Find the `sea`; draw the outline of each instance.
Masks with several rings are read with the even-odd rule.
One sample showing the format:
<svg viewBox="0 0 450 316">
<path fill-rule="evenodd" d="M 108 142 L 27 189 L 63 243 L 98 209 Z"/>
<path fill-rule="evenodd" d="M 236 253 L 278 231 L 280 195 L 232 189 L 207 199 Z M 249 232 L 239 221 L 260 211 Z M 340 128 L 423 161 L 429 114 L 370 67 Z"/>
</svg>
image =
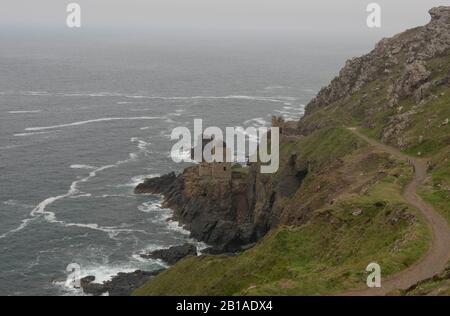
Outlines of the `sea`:
<svg viewBox="0 0 450 316">
<path fill-rule="evenodd" d="M 288 120 L 299 120 L 308 101 L 337 74 L 347 58 L 368 51 L 374 41 L 357 41 L 309 36 L 227 36 L 219 37 L 119 34 L 99 34 L 82 35 L 0 32 L 0 295 L 83 295 L 70 281 L 74 270 L 78 277 L 94 275 L 97 282 L 103 282 L 120 272 L 131 272 L 138 269 L 148 271 L 165 267 L 165 262 L 139 257 L 142 253 L 190 242 L 202 249 L 208 245 L 190 238 L 188 231 L 171 219 L 172 211 L 163 207 L 161 196 L 132 194 L 134 187 L 144 179 L 174 171 L 181 172 L 189 163 L 175 163 L 169 154 L 174 142 L 170 136 L 173 129 L 180 126 L 192 128 L 194 119 L 203 119 L 204 126 L 232 127 L 269 126 L 272 115 L 279 115 Z"/>
</svg>

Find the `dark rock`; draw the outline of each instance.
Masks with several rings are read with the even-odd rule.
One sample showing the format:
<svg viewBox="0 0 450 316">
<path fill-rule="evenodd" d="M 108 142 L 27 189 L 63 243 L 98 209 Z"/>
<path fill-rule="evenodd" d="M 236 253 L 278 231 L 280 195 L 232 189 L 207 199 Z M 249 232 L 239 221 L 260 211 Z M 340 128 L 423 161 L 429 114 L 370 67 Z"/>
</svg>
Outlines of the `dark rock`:
<svg viewBox="0 0 450 316">
<path fill-rule="evenodd" d="M 95 276 L 88 276 L 86 277 L 85 277 L 80 280 L 80 284 L 81 288 L 85 288 L 84 287 L 89 285 L 91 283 L 95 281 Z"/>
<path fill-rule="evenodd" d="M 80 284 L 85 294 L 90 294 L 95 296 L 99 296 L 103 294 L 109 293 L 110 296 L 129 296 L 134 290 L 142 285 L 151 279 L 158 274 L 164 270 L 157 270 L 148 272 L 139 270 L 134 271 L 136 272 L 128 273 L 120 273 L 112 278 L 110 281 L 107 281 L 102 284 L 98 283 L 94 283 L 95 279 L 95 276 L 89 276 L 82 278 Z"/>
<path fill-rule="evenodd" d="M 108 292 L 108 288 L 103 284 L 98 283 L 94 283 L 95 279 L 95 276 L 88 276 L 82 279 L 80 285 L 83 290 L 84 293 L 96 296 L 99 296 L 107 292 Z"/>
<path fill-rule="evenodd" d="M 203 254 L 214 255 L 230 256 L 235 256 L 238 254 L 235 252 L 228 252 L 222 247 L 219 246 L 215 247 L 210 247 L 203 250 L 202 251 Z"/>
<path fill-rule="evenodd" d="M 157 250 L 150 253 L 141 255 L 141 257 L 148 259 L 160 259 L 171 265 L 188 256 L 197 256 L 197 249 L 194 245 L 188 244 L 183 245 L 170 247 L 171 248 Z"/>
<path fill-rule="evenodd" d="M 135 188 L 135 193 L 145 193 L 162 194 L 164 198 L 164 206 L 174 210 L 173 218 L 183 224 L 191 233 L 191 237 L 205 242 L 214 246 L 221 246 L 225 252 L 232 252 L 238 250 L 241 245 L 256 242 L 255 226 L 253 224 L 253 207 L 257 197 L 253 195 L 252 183 L 256 180 L 250 171 L 250 177 L 222 178 L 200 175 L 199 165 L 184 169 L 183 173 L 177 176 L 173 173 L 157 178 L 149 179 Z"/>
<path fill-rule="evenodd" d="M 137 186 L 134 191 L 136 194 L 151 193 L 161 193 L 166 191 L 173 183 L 177 178 L 176 174 L 173 172 L 159 177 L 147 179 L 142 183 Z"/>
</svg>

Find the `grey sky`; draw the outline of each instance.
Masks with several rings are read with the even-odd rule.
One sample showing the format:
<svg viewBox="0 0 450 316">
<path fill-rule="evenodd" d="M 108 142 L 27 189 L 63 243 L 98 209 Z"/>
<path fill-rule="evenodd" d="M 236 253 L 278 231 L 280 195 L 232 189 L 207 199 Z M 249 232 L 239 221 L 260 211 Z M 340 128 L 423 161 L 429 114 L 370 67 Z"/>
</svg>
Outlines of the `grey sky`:
<svg viewBox="0 0 450 316">
<path fill-rule="evenodd" d="M 406 28 L 423 24 L 430 20 L 426 10 L 437 5 L 450 5 L 450 0 L 382 0 L 376 1 L 364 0 L 220 0 L 52 0 L 0 0 L 0 29 L 10 29 L 33 30 L 41 28 L 59 30 L 64 30 L 66 17 L 65 6 L 72 1 L 81 4 L 83 31 L 129 29 L 145 31 L 161 31 L 166 30 L 204 32 L 224 31 L 281 32 L 347 32 L 362 33 L 371 31 L 383 36 L 396 33 Z M 378 2 L 383 8 L 383 26 L 381 30 L 368 30 L 365 24 L 367 14 L 365 8 L 369 2 Z"/>
</svg>

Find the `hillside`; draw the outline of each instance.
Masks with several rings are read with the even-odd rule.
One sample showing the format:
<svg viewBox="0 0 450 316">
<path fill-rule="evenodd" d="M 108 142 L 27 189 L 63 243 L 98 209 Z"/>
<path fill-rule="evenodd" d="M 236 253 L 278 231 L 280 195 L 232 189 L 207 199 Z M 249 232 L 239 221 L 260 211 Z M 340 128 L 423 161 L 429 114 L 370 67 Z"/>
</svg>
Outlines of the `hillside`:
<svg viewBox="0 0 450 316">
<path fill-rule="evenodd" d="M 136 295 L 305 295 L 342 293 L 350 289 L 365 288 L 365 268 L 371 261 L 382 265 L 383 279 L 414 267 L 421 258 L 429 255 L 428 249 L 435 249 L 436 234 L 421 210 L 411 205 L 404 189 L 416 180 L 417 171 L 404 159 L 369 143 L 348 128 L 355 127 L 369 138 L 397 149 L 407 156 L 430 159 L 427 178 L 419 183 L 421 196 L 435 210 L 450 221 L 450 125 L 450 7 L 441 7 L 430 10 L 431 22 L 425 26 L 412 29 L 381 42 L 367 55 L 349 60 L 338 76 L 311 101 L 303 118 L 299 121 L 297 135 L 281 140 L 281 169 L 274 175 L 260 175 L 255 165 L 245 170 L 233 170 L 231 179 L 221 180 L 199 177 L 195 167 L 188 168 L 181 176 L 148 181 L 138 188 L 139 192 L 164 193 L 167 206 L 174 208 L 176 217 L 192 231 L 194 236 L 217 247 L 216 252 L 239 252 L 234 255 L 204 255 L 184 259 L 136 291 Z M 254 242 L 255 246 L 248 250 L 240 251 Z M 443 259 L 450 256 L 444 248 Z"/>
</svg>

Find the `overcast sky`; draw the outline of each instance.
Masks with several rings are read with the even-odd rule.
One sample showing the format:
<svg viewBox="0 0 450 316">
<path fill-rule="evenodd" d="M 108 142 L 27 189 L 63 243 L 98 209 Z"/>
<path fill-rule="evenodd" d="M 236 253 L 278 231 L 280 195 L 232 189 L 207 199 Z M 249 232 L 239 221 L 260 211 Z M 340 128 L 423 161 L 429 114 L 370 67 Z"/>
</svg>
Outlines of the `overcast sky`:
<svg viewBox="0 0 450 316">
<path fill-rule="evenodd" d="M 382 30 L 368 30 L 366 23 L 366 5 L 375 1 L 367 0 L 75 0 L 0 0 L 0 30 L 20 29 L 23 31 L 40 29 L 53 30 L 65 30 L 66 7 L 69 2 L 78 2 L 82 8 L 82 32 L 101 30 L 170 31 L 186 31 L 203 33 L 219 31 L 286 32 L 361 32 L 377 32 L 381 35 L 390 35 L 411 27 L 424 24 L 430 19 L 427 12 L 431 7 L 439 5 L 450 5 L 450 0 L 377 0 L 383 9 Z"/>
</svg>

